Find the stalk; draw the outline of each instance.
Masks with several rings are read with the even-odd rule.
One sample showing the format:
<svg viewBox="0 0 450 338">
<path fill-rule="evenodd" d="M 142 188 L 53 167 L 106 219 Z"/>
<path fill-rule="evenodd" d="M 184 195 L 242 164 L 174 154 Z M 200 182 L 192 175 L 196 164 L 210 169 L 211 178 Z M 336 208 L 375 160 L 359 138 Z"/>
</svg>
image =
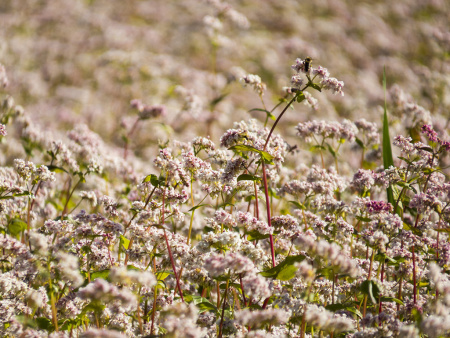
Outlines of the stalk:
<svg viewBox="0 0 450 338">
<path fill-rule="evenodd" d="M 271 220 L 271 213 L 269 197 L 268 191 L 268 187 L 264 160 L 262 160 L 263 182 L 266 202 L 267 218 L 269 227 L 272 227 Z M 292 98 L 280 114 L 274 123 L 269 133 L 264 146 L 263 151 L 265 151 L 268 144 L 271 136 L 274 130 L 281 118 L 287 110 L 292 103 L 296 100 L 299 95 L 299 93 Z M 270 239 L 270 243 L 272 259 L 272 266 L 275 267 L 275 257 L 273 241 L 273 236 L 274 235 L 270 234 L 269 239 Z"/>
<path fill-rule="evenodd" d="M 157 288 L 158 284 L 156 284 L 154 290 L 154 295 L 152 311 L 151 322 L 151 330 L 150 335 L 154 334 L 153 333 L 154 327 L 154 322 L 156 309 L 157 295 Z M 153 261 L 155 276 L 156 274 L 156 266 L 155 257 L 153 257 Z"/>
<path fill-rule="evenodd" d="M 167 182 L 167 177 L 166 179 L 166 183 L 164 186 L 162 204 L 162 224 L 164 233 L 164 237 L 166 242 L 166 244 L 168 251 L 169 256 L 176 281 L 177 287 L 182 301 L 184 302 L 184 298 L 181 289 L 179 281 L 179 277 L 177 274 L 175 265 L 171 250 L 166 232 L 165 227 L 164 229 L 165 217 L 165 194 Z"/>
<path fill-rule="evenodd" d="M 52 315 L 52 321 L 55 328 L 55 331 L 57 332 L 59 331 L 58 327 L 57 312 L 56 307 L 54 294 L 53 289 L 51 276 L 50 276 L 48 281 L 49 283 L 50 296 Z M 50 261 L 48 264 L 48 270 L 51 275 L 50 268 Z"/>
<path fill-rule="evenodd" d="M 374 257 L 374 252 L 375 252 L 372 248 L 372 252 L 371 256 L 369 269 L 367 281 L 371 279 L 371 274 L 373 265 Z M 367 303 L 368 296 L 366 294 L 364 298 L 363 315 L 363 319 L 366 315 Z"/>
<path fill-rule="evenodd" d="M 222 338 L 222 330 L 223 324 L 224 314 L 226 303 L 226 299 L 229 286 L 229 279 L 227 279 L 225 292 L 223 300 L 222 312 L 221 317 L 221 321 L 219 327 L 219 331 L 218 338 Z"/>
<path fill-rule="evenodd" d="M 247 305 L 246 298 L 245 299 L 244 289 L 242 281 L 242 277 L 240 276 L 243 274 L 239 274 L 239 279 L 242 292 L 243 301 L 244 303 L 244 307 L 248 306 Z"/>
</svg>

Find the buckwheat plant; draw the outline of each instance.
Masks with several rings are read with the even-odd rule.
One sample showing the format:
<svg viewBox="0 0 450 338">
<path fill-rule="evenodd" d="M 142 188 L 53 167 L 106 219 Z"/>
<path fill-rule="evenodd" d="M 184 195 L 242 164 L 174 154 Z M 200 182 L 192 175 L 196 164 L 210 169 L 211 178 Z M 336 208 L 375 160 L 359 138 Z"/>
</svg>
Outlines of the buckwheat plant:
<svg viewBox="0 0 450 338">
<path fill-rule="evenodd" d="M 343 94 L 344 83 L 335 78 L 322 66 L 312 67 L 309 60 L 296 59 L 290 85 L 276 105 L 269 109 L 263 98 L 267 87 L 259 75 L 243 74 L 241 83 L 254 89 L 262 106 L 250 111 L 266 113 L 264 124 L 255 119 L 237 121 L 218 139 L 196 135 L 192 140 L 158 142 L 158 152 L 149 164 L 135 157 L 133 138 L 141 121 L 164 118 L 170 106 L 145 104 L 136 99 L 130 103 L 138 115 L 132 124 L 122 123 L 122 146 L 112 147 L 82 123 L 65 134 L 40 128 L 9 95 L 1 103 L 0 137 L 14 156 L 11 166 L 0 167 L 1 272 L 0 279 L 0 335 L 7 337 L 417 337 L 444 337 L 450 334 L 450 281 L 449 277 L 450 185 L 445 165 L 450 148 L 448 136 L 428 123 L 428 116 L 395 89 L 396 109 L 406 109 L 417 117 L 407 129 L 409 136 L 396 135 L 392 143 L 398 149 L 396 161 L 386 169 L 379 161 L 388 151 L 381 148 L 377 124 L 364 119 L 336 121 L 314 120 L 297 123 L 288 133 L 277 134 L 280 121 L 287 114 L 296 119 L 295 104 L 302 102 L 314 110 L 320 109 L 315 95 Z M 222 17 L 247 28 L 247 19 L 221 1 L 207 1 L 217 10 L 216 17 L 206 16 L 204 22 L 215 49 L 219 46 Z M 174 93 L 194 106 L 194 94 L 178 86 Z M 8 83 L 4 67 L 0 65 L 0 83 L 5 89 Z M 284 134 L 294 135 L 299 150 L 289 145 Z M 300 152 L 312 154 L 311 164 L 296 154 Z"/>
</svg>

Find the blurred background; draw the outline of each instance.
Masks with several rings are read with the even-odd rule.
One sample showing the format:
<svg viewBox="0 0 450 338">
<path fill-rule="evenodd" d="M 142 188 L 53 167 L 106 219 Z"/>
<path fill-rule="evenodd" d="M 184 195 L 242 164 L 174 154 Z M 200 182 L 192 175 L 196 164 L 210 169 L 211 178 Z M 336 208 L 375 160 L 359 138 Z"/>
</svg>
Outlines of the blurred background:
<svg viewBox="0 0 450 338">
<path fill-rule="evenodd" d="M 124 148 L 124 137 L 136 119 L 137 111 L 130 107 L 130 100 L 137 99 L 148 105 L 165 105 L 167 113 L 159 118 L 142 121 L 134 132 L 129 146 L 131 155 L 146 161 L 154 156 L 158 140 L 175 139 L 189 141 L 197 135 L 208 136 L 217 143 L 222 133 L 238 121 L 256 118 L 263 122 L 266 116 L 260 112 L 248 112 L 253 108 L 262 108 L 260 97 L 250 88 L 244 88 L 238 81 L 244 74 L 258 74 L 268 86 L 263 98 L 268 109 L 272 108 L 284 94 L 282 88 L 289 85 L 295 58 L 313 57 L 313 67 L 323 66 L 336 78 L 345 82 L 344 97 L 325 92 L 312 92 L 319 101 L 318 111 L 300 103 L 283 119 L 282 134 L 295 143 L 295 124 L 313 119 L 338 120 L 364 118 L 381 126 L 384 97 L 382 82 L 383 67 L 386 67 L 389 107 L 393 133 L 410 132 L 421 123 L 433 123 L 440 132 L 448 131 L 450 112 L 450 30 L 450 2 L 445 0 L 360 1 L 342 0 L 297 1 L 293 0 L 149 0 L 145 1 L 79 0 L 0 0 L 0 61 L 5 67 L 10 84 L 4 91 L 22 105 L 34 123 L 44 130 L 65 132 L 82 122 L 113 147 Z M 410 112 L 401 105 L 405 101 L 416 104 L 420 112 Z"/>
</svg>

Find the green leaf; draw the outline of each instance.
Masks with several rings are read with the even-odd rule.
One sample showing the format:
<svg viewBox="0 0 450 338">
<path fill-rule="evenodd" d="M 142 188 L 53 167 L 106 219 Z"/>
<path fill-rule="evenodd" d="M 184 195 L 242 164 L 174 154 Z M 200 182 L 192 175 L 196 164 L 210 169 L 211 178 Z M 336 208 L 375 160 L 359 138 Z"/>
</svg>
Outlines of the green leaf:
<svg viewBox="0 0 450 338">
<path fill-rule="evenodd" d="M 356 219 L 362 222 L 371 222 L 372 220 L 373 219 L 365 217 L 359 216 L 355 216 Z"/>
<path fill-rule="evenodd" d="M 394 259 L 390 257 L 385 254 L 376 254 L 374 258 L 374 260 L 382 263 L 386 262 L 387 263 L 390 265 L 395 265 L 399 263 Z"/>
<path fill-rule="evenodd" d="M 248 174 L 241 174 L 241 175 L 237 177 L 237 181 L 249 181 L 247 180 L 254 181 L 258 181 L 262 178 L 254 175 Z"/>
<path fill-rule="evenodd" d="M 387 113 L 386 92 L 386 73 L 384 67 L 383 72 L 383 86 L 385 97 L 384 107 L 383 130 L 382 149 L 383 159 L 383 163 L 385 170 L 392 166 L 394 166 L 393 156 L 392 153 L 390 137 L 389 132 L 389 126 Z M 390 185 L 387 189 L 387 198 L 389 203 L 395 206 L 395 202 L 392 189 Z M 398 212 L 396 209 L 395 211 L 397 214 Z"/>
<path fill-rule="evenodd" d="M 93 271 L 90 275 L 91 279 L 91 282 L 96 279 L 99 278 L 103 278 L 101 279 L 108 280 L 109 282 L 109 277 L 110 269 L 104 269 L 106 270 L 102 270 L 94 272 Z"/>
<path fill-rule="evenodd" d="M 327 266 L 317 271 L 318 277 L 324 277 L 329 280 L 333 280 L 333 279 L 335 276 L 334 268 L 330 266 Z"/>
<path fill-rule="evenodd" d="M 289 256 L 278 265 L 268 270 L 260 272 L 263 277 L 272 278 L 283 280 L 288 280 L 295 276 L 295 271 L 298 269 L 294 266 L 294 263 L 300 262 L 305 259 L 305 255 L 297 255 L 295 256 Z M 287 271 L 282 271 L 285 270 Z"/>
<path fill-rule="evenodd" d="M 229 148 L 227 149 L 230 150 L 241 152 L 251 151 L 252 152 L 258 153 L 261 151 L 250 145 L 236 145 Z"/>
<path fill-rule="evenodd" d="M 230 94 L 226 93 L 224 94 L 219 96 L 215 98 L 211 101 L 210 106 L 213 108 L 219 103 L 226 97 Z"/>
<path fill-rule="evenodd" d="M 157 179 L 156 175 L 152 174 L 148 175 L 144 178 L 143 183 L 151 182 L 153 180 L 151 179 L 156 179 L 157 181 Z"/>
<path fill-rule="evenodd" d="M 298 95 L 296 100 L 299 104 L 301 102 L 305 99 L 305 95 L 303 93 L 302 91 L 302 93 Z"/>
<path fill-rule="evenodd" d="M 321 150 L 325 150 L 327 149 L 323 146 L 319 145 L 314 145 L 309 148 L 310 151 Z"/>
<path fill-rule="evenodd" d="M 169 271 L 162 271 L 158 273 L 157 272 L 156 278 L 157 276 L 157 280 L 161 281 L 165 279 L 170 275 L 173 274 Z"/>
<path fill-rule="evenodd" d="M 407 164 L 411 164 L 410 165 L 414 162 L 409 159 L 401 156 L 398 156 L 398 159 L 400 159 L 407 163 Z"/>
<path fill-rule="evenodd" d="M 17 315 L 16 317 L 17 321 L 21 323 L 24 327 L 31 327 L 31 328 L 35 329 L 37 328 L 37 324 L 36 321 L 31 318 L 30 318 L 27 316 L 21 315 Z"/>
<path fill-rule="evenodd" d="M 366 280 L 361 284 L 360 289 L 361 292 L 368 296 L 373 304 L 376 304 L 378 299 L 380 295 L 380 289 L 378 285 L 375 281 L 371 280 Z"/>
<path fill-rule="evenodd" d="M 229 287 L 233 287 L 238 290 L 241 291 L 241 289 L 240 284 L 234 283 L 229 283 Z M 222 290 L 226 289 L 226 283 L 222 283 L 221 285 L 220 283 L 220 289 Z"/>
<path fill-rule="evenodd" d="M 68 174 L 70 173 L 66 170 L 64 168 L 52 165 L 50 165 L 46 167 L 50 170 L 48 171 L 57 172 L 64 172 Z"/>
<path fill-rule="evenodd" d="M 189 295 L 185 297 L 185 298 L 188 303 L 192 302 L 192 303 L 198 307 L 200 311 L 198 312 L 212 311 L 216 312 L 218 311 L 217 306 L 212 303 L 207 299 L 199 296 L 195 296 Z"/>
<path fill-rule="evenodd" d="M 381 301 L 384 302 L 394 302 L 401 305 L 404 305 L 404 303 L 399 299 L 392 297 L 381 297 Z"/>
<path fill-rule="evenodd" d="M 345 310 L 350 312 L 356 315 L 360 318 L 362 318 L 362 313 L 356 308 L 355 307 L 353 303 L 345 303 L 343 304 L 331 304 L 326 306 L 325 309 L 334 312 L 341 310 Z"/>
<path fill-rule="evenodd" d="M 120 246 L 123 246 L 127 251 L 129 247 L 130 240 L 127 239 L 127 238 L 122 235 L 120 237 Z"/>
<path fill-rule="evenodd" d="M 270 111 L 263 109 L 260 108 L 257 108 L 249 110 L 249 112 L 256 111 L 260 111 L 265 112 L 268 117 L 273 120 L 276 120 L 276 118 Z"/>
<path fill-rule="evenodd" d="M 10 220 L 7 227 L 10 234 L 15 237 L 19 235 L 21 232 L 26 230 L 27 228 L 27 223 L 18 218 L 14 218 Z"/>
<path fill-rule="evenodd" d="M 321 90 L 322 88 L 318 85 L 314 83 L 311 82 L 309 83 L 310 87 L 311 87 L 320 92 L 321 92 Z"/>
<path fill-rule="evenodd" d="M 365 149 L 364 143 L 358 138 L 356 136 L 355 141 L 361 148 Z"/>
<path fill-rule="evenodd" d="M 207 206 L 210 204 L 200 204 L 196 206 L 195 206 L 188 210 L 188 212 L 190 212 L 196 210 L 196 209 L 201 207 L 203 206 Z"/>
<path fill-rule="evenodd" d="M 92 301 L 92 302 L 88 304 L 82 309 L 82 313 L 85 314 L 88 312 L 92 311 L 97 313 L 101 313 L 105 308 L 106 306 L 101 303 L 97 301 Z"/>
<path fill-rule="evenodd" d="M 274 156 L 270 155 L 268 152 L 260 150 L 252 146 L 248 145 L 236 145 L 229 148 L 227 149 L 230 150 L 241 152 L 246 152 L 248 151 L 260 154 L 261 158 L 268 164 L 273 164 L 272 159 L 273 161 Z"/>
<path fill-rule="evenodd" d="M 287 281 L 295 277 L 295 274 L 298 268 L 293 265 L 288 265 L 282 269 L 277 275 L 276 279 L 283 281 Z"/>
<path fill-rule="evenodd" d="M 326 143 L 328 150 L 331 154 L 333 157 L 334 158 L 338 157 L 337 156 L 337 155 L 333 148 L 327 143 Z"/>
<path fill-rule="evenodd" d="M 434 230 L 438 232 L 445 232 L 450 233 L 450 228 L 435 228 Z"/>
<path fill-rule="evenodd" d="M 291 203 L 297 207 L 297 209 L 306 210 L 306 207 L 302 204 L 296 201 L 289 201 L 287 202 Z"/>
<path fill-rule="evenodd" d="M 270 237 L 270 235 L 268 234 L 262 234 L 257 231 L 258 230 L 254 230 L 250 232 L 249 231 L 247 240 L 249 241 L 265 239 Z"/>
<path fill-rule="evenodd" d="M 16 197 L 29 196 L 33 195 L 28 191 L 23 191 L 25 192 L 18 193 L 14 193 L 13 196 Z"/>
<path fill-rule="evenodd" d="M 53 325 L 50 319 L 49 319 L 45 317 L 38 317 L 37 319 L 36 317 L 36 322 L 39 329 L 49 331 L 47 332 L 53 331 Z"/>
</svg>

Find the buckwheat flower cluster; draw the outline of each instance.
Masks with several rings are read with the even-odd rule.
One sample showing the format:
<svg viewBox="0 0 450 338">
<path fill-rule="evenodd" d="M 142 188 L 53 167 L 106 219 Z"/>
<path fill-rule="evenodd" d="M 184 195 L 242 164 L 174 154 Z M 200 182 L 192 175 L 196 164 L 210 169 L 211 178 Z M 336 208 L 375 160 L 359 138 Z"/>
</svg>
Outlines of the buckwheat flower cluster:
<svg viewBox="0 0 450 338">
<path fill-rule="evenodd" d="M 246 213 L 239 211 L 237 214 L 238 224 L 242 226 L 244 226 L 245 230 L 248 232 L 256 231 L 263 235 L 268 234 L 273 234 L 273 227 L 269 227 L 267 223 L 265 222 L 260 221 L 249 213 L 247 211 Z"/>
<path fill-rule="evenodd" d="M 312 190 L 317 194 L 332 195 L 334 192 L 339 191 L 341 192 L 345 190 L 348 184 L 345 179 L 339 175 L 334 167 L 330 167 L 329 170 L 323 169 L 318 166 L 313 165 L 307 175 L 307 180 L 311 185 Z"/>
<path fill-rule="evenodd" d="M 45 257 L 48 253 L 49 244 L 49 238 L 46 236 L 36 232 L 34 231 L 29 234 L 30 238 L 30 245 L 34 254 Z"/>
<path fill-rule="evenodd" d="M 91 206 L 93 207 L 97 206 L 97 194 L 93 191 L 79 191 L 78 194 L 81 199 L 84 199 L 90 202 Z"/>
<path fill-rule="evenodd" d="M 289 319 L 290 313 L 284 310 L 278 309 L 269 309 L 252 311 L 249 309 L 244 309 L 236 312 L 235 317 L 238 322 L 242 325 L 249 326 L 253 328 L 259 328 L 267 324 L 272 325 L 278 325 L 286 323 Z"/>
<path fill-rule="evenodd" d="M 81 225 L 86 225 L 91 228 L 92 232 L 96 234 L 100 234 L 109 233 L 116 235 L 116 236 L 122 234 L 124 230 L 124 226 L 122 224 L 114 222 L 110 220 L 104 216 L 100 214 L 88 214 L 83 210 L 73 217 L 75 221 L 79 222 L 80 227 L 81 229 Z M 76 233 L 79 228 L 75 229 Z"/>
<path fill-rule="evenodd" d="M 188 113 L 194 118 L 199 118 L 204 110 L 204 103 L 201 97 L 195 94 L 195 91 L 191 89 L 188 89 L 180 85 L 177 85 L 174 90 L 174 93 L 178 94 L 184 101 L 183 104 L 182 111 Z M 213 23 L 217 22 L 221 25 L 220 21 L 213 17 L 209 17 L 214 20 Z"/>
<path fill-rule="evenodd" d="M 324 139 L 330 138 L 337 140 L 347 140 L 353 142 L 357 134 L 358 130 L 354 123 L 348 120 L 344 120 L 342 123 L 336 122 L 318 121 L 314 120 L 298 124 L 296 128 L 298 136 L 303 139 L 309 143 L 314 139 L 314 135 L 320 136 Z"/>
<path fill-rule="evenodd" d="M 152 272 L 147 271 L 129 270 L 125 267 L 116 267 L 111 269 L 109 277 L 110 277 L 111 281 L 117 283 L 130 285 L 131 284 L 137 284 L 149 288 L 153 287 L 156 283 L 155 277 Z"/>
<path fill-rule="evenodd" d="M 333 332 L 337 333 L 349 331 L 354 328 L 353 320 L 343 315 L 336 314 L 332 312 L 327 310 L 323 307 L 312 304 L 308 304 L 305 313 L 305 321 L 313 326 L 328 332 Z"/>
<path fill-rule="evenodd" d="M 242 282 L 244 287 L 244 291 L 246 296 L 250 297 L 250 299 L 264 299 L 270 296 L 271 294 L 269 286 L 267 279 L 258 274 L 253 274 L 249 273 L 242 280 Z"/>
<path fill-rule="evenodd" d="M 216 150 L 216 147 L 213 141 L 212 141 L 208 138 L 199 136 L 199 137 L 194 138 L 192 141 L 192 145 L 197 151 L 198 152 L 203 149 L 204 150 L 208 153 L 212 151 Z"/>
<path fill-rule="evenodd" d="M 119 215 L 118 210 L 118 204 L 112 197 L 104 195 L 105 196 L 103 196 L 99 198 L 99 202 L 104 206 L 106 213 L 107 211 L 109 215 L 114 217 Z"/>
<path fill-rule="evenodd" d="M 0 123 L 0 136 L 6 136 L 7 134 L 6 126 L 5 125 Z"/>
<path fill-rule="evenodd" d="M 253 87 L 253 88 L 260 96 L 264 94 L 264 92 L 266 89 L 266 84 L 262 82 L 261 78 L 257 75 L 249 74 L 240 79 L 240 81 L 244 86 L 248 85 Z"/>
<path fill-rule="evenodd" d="M 387 183 L 385 180 L 385 173 L 376 173 L 372 170 L 359 169 L 354 175 L 352 180 L 350 183 L 351 188 L 361 194 L 371 191 L 374 187 L 383 188 L 387 187 Z"/>
<path fill-rule="evenodd" d="M 282 188 L 278 189 L 278 194 L 283 197 L 286 193 L 297 197 L 306 196 L 307 196 L 312 193 L 312 187 L 310 183 L 305 181 L 293 180 L 291 180 L 283 185 Z"/>
<path fill-rule="evenodd" d="M 192 302 L 189 306 L 184 303 L 176 303 L 170 306 L 166 306 L 163 310 L 162 317 L 163 321 L 162 322 L 163 327 L 168 331 L 164 336 L 173 338 L 180 337 L 194 338 L 201 337 L 205 334 L 204 329 L 197 327 L 196 323 L 198 318 L 198 309 Z"/>
<path fill-rule="evenodd" d="M 420 324 L 421 331 L 429 337 L 444 337 L 450 335 L 450 314 L 447 313 L 446 315 L 442 316 L 435 315 L 433 314 L 425 318 Z"/>
<path fill-rule="evenodd" d="M 241 13 L 235 10 L 228 2 L 220 0 L 206 0 L 204 1 L 213 6 L 215 10 L 228 19 L 234 24 L 238 27 L 242 29 L 247 29 L 250 27 L 250 23 L 246 17 Z"/>
<path fill-rule="evenodd" d="M 46 291 L 44 287 L 40 287 L 38 290 L 32 289 L 31 289 L 27 292 L 26 299 L 30 307 L 37 308 L 41 308 L 49 305 L 47 303 L 49 300 Z"/>
<path fill-rule="evenodd" d="M 144 104 L 139 100 L 135 99 L 130 102 L 131 107 L 137 110 L 138 110 L 138 116 L 139 116 L 141 120 L 145 120 L 162 116 L 164 116 L 167 114 L 166 107 L 162 105 L 148 105 Z"/>
<path fill-rule="evenodd" d="M 446 151 L 450 151 L 450 141 L 445 141 L 439 137 L 437 133 L 433 128 L 431 125 L 426 125 L 426 124 L 421 127 L 421 132 L 424 133 L 429 140 L 438 144 L 442 146 Z"/>
<path fill-rule="evenodd" d="M 297 58 L 294 65 L 291 66 L 292 69 L 298 73 L 302 73 L 309 74 L 320 79 L 320 84 L 322 88 L 328 90 L 332 90 L 333 94 L 339 93 L 340 95 L 344 96 L 343 88 L 344 86 L 344 82 L 340 81 L 335 78 L 328 76 L 330 75 L 327 69 L 322 67 L 323 66 L 318 66 L 318 68 L 308 67 L 308 71 L 306 68 L 307 61 Z M 298 85 L 295 83 L 299 83 L 298 78 L 293 81 L 293 85 Z"/>
<path fill-rule="evenodd" d="M 74 154 L 62 141 L 51 141 L 51 151 L 55 159 L 55 164 L 59 166 L 67 168 L 73 172 L 78 172 L 80 169 Z"/>
<path fill-rule="evenodd" d="M 316 269 L 306 261 L 305 260 L 303 261 L 295 264 L 298 270 L 297 269 L 296 275 L 301 277 L 305 283 L 309 284 L 313 283 L 316 276 Z"/>
<path fill-rule="evenodd" d="M 299 250 L 308 252 L 311 257 L 315 257 L 323 262 L 327 262 L 328 265 L 336 267 L 339 271 L 339 273 L 350 275 L 352 277 L 358 277 L 361 273 L 360 269 L 355 261 L 349 257 L 347 255 L 336 243 L 329 243 L 324 240 L 317 241 L 313 236 L 301 234 L 299 234 L 293 238 L 293 244 L 297 246 Z"/>
<path fill-rule="evenodd" d="M 62 252 L 58 252 L 56 256 L 58 260 L 57 271 L 61 278 L 64 282 L 69 283 L 75 288 L 79 287 L 84 283 L 84 279 L 81 275 L 79 271 L 79 263 L 78 259 L 75 255 Z"/>
<path fill-rule="evenodd" d="M 114 330 L 110 330 L 102 328 L 102 329 L 89 328 L 89 329 L 83 332 L 80 337 L 83 338 L 96 338 L 100 337 L 107 338 L 123 338 L 127 337 L 126 335 L 118 331 Z"/>
<path fill-rule="evenodd" d="M 393 144 L 401 149 L 405 154 L 408 158 L 415 159 L 414 166 L 418 168 L 425 166 L 433 165 L 437 165 L 437 159 L 432 157 L 434 156 L 428 151 L 432 148 L 421 142 L 414 143 L 410 137 L 405 138 L 405 137 L 400 135 L 394 138 Z M 432 163 L 433 159 L 435 161 Z"/>
<path fill-rule="evenodd" d="M 222 31 L 223 27 L 223 25 L 221 21 L 216 17 L 209 15 L 208 15 L 203 18 L 203 23 L 205 27 L 207 34 L 210 38 L 215 38 L 218 32 Z"/>
<path fill-rule="evenodd" d="M 33 181 L 40 181 L 45 182 L 50 181 L 54 181 L 56 180 L 55 173 L 50 171 L 47 166 L 43 165 L 40 165 L 35 171 L 32 176 Z"/>
<path fill-rule="evenodd" d="M 237 144 L 244 143 L 245 145 L 248 139 L 248 133 L 246 130 L 240 129 L 228 129 L 225 134 L 221 136 L 220 141 L 220 146 L 228 148 Z"/>
<path fill-rule="evenodd" d="M 438 291 L 444 302 L 448 307 L 450 304 L 450 280 L 447 274 L 443 274 L 440 267 L 435 263 L 433 262 L 428 265 L 428 276 L 433 287 Z"/>
<path fill-rule="evenodd" d="M 415 194 L 412 198 L 409 204 L 409 207 L 417 209 L 418 212 L 428 214 L 432 211 L 438 209 L 442 209 L 443 204 L 438 198 L 438 197 L 432 194 L 425 193 L 421 193 Z"/>
<path fill-rule="evenodd" d="M 292 216 L 290 215 L 282 215 L 278 216 L 275 216 L 271 218 L 271 223 L 274 228 L 278 227 L 283 228 L 287 230 L 294 231 L 298 230 L 299 224 L 298 220 Z"/>
<path fill-rule="evenodd" d="M 33 163 L 29 161 L 25 161 L 21 159 L 15 159 L 14 162 L 14 167 L 16 171 L 19 175 L 22 178 L 26 181 L 27 181 L 31 178 L 32 174 L 36 171 L 36 167 Z"/>
<path fill-rule="evenodd" d="M 98 277 L 94 282 L 92 282 L 85 287 L 80 289 L 77 294 L 78 297 L 85 300 L 95 301 L 104 303 L 108 303 L 113 301 L 117 301 L 125 308 L 129 307 L 133 309 L 136 305 L 136 298 L 129 290 L 125 289 L 120 289 L 104 280 Z"/>
<path fill-rule="evenodd" d="M 394 113 L 398 116 L 402 118 L 402 121 L 406 128 L 413 128 L 420 127 L 424 124 L 429 125 L 431 124 L 431 115 L 429 111 L 415 103 L 410 95 L 406 94 L 398 85 L 394 85 L 390 90 L 390 94 L 395 106 Z"/>
<path fill-rule="evenodd" d="M 185 169 L 182 162 L 172 156 L 172 149 L 168 148 L 165 148 L 160 150 L 159 156 L 153 161 L 156 167 L 165 171 L 167 175 L 167 182 L 173 181 L 178 184 L 181 183 L 185 187 L 190 187 L 190 175 Z"/>
<path fill-rule="evenodd" d="M 245 168 L 246 161 L 242 158 L 238 158 L 233 160 L 229 160 L 222 174 L 221 179 L 222 183 L 228 185 L 233 186 L 237 184 L 237 177 L 240 172 Z"/>
<path fill-rule="evenodd" d="M 216 254 L 211 256 L 205 260 L 204 268 L 209 272 L 212 277 L 217 277 L 223 275 L 229 271 L 237 274 L 251 271 L 254 269 L 254 265 L 250 259 L 238 253 L 228 253 L 224 255 Z"/>
<path fill-rule="evenodd" d="M 380 143 L 380 135 L 378 131 L 378 127 L 376 123 L 374 123 L 370 122 L 363 118 L 355 121 L 354 123 L 360 132 L 362 132 L 365 138 L 365 146 L 375 145 Z"/>
<path fill-rule="evenodd" d="M 310 93 L 305 91 L 303 94 L 305 97 L 304 104 L 310 107 L 314 110 L 318 110 L 318 100 L 313 97 Z"/>
</svg>

